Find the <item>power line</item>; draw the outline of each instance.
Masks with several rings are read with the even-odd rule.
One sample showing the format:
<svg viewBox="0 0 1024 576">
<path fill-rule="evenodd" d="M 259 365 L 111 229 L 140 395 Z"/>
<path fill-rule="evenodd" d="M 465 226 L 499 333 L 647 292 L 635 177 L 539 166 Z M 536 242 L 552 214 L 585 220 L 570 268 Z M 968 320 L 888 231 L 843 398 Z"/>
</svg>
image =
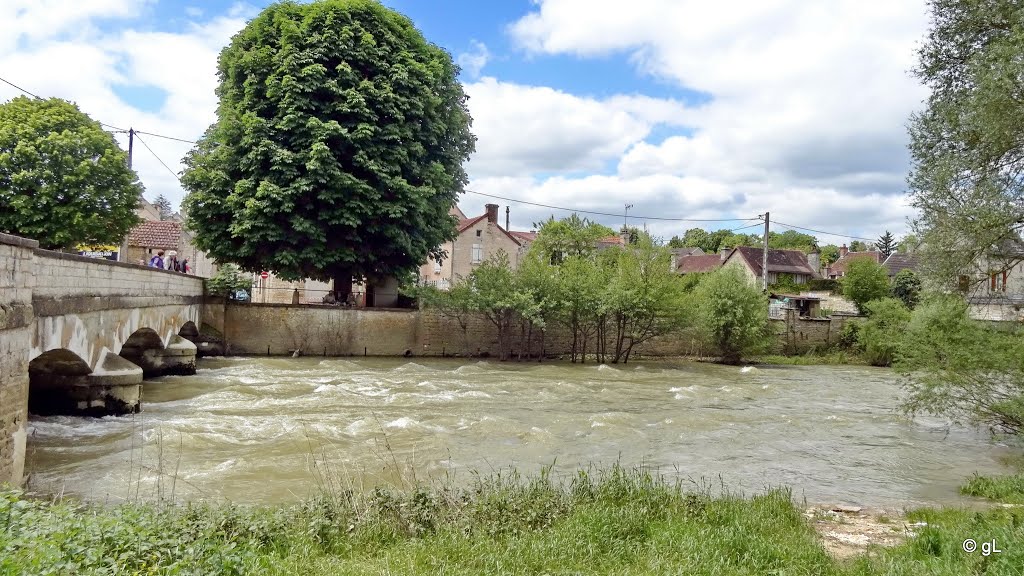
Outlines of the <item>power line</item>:
<svg viewBox="0 0 1024 576">
<path fill-rule="evenodd" d="M 860 237 L 847 234 L 841 234 L 819 230 L 793 225 L 778 221 L 774 221 L 775 224 L 801 230 L 837 237 L 849 238 L 871 242 L 875 242 L 876 239 Z"/>
<path fill-rule="evenodd" d="M 196 141 L 152 133 L 140 131 L 135 131 L 136 134 L 144 134 L 160 138 L 193 144 L 197 143 Z M 5 83 L 28 95 L 40 100 L 44 100 L 41 97 L 1 77 L 0 80 Z M 101 121 L 97 121 L 101 126 L 105 126 L 110 128 L 117 132 L 125 133 L 129 130 L 108 124 Z"/>
<path fill-rule="evenodd" d="M 575 208 L 570 208 L 537 203 L 467 190 L 466 192 L 472 194 L 522 204 L 552 209 L 578 213 L 617 217 L 621 216 L 624 214 L 584 210 Z M 640 216 L 634 215 L 634 219 L 669 221 L 692 222 L 727 222 L 748 221 L 754 219 L 748 218 L 710 219 L 675 218 L 646 216 Z"/>
<path fill-rule="evenodd" d="M 761 226 L 761 222 L 757 222 L 757 223 L 752 224 L 733 229 L 729 230 L 730 233 L 737 232 L 737 231 Z"/>
<path fill-rule="evenodd" d="M 153 151 L 144 140 L 143 140 L 138 136 L 139 132 L 135 130 L 135 136 L 147 149 L 174 177 L 180 184 L 180 179 L 176 173 L 158 156 Z"/>
<path fill-rule="evenodd" d="M 21 91 L 26 94 L 30 95 L 39 100 L 44 100 L 41 97 L 17 85 L 16 85 L 9 81 L 1 77 L 0 76 L 0 81 L 1 81 Z"/>
<path fill-rule="evenodd" d="M 190 140 L 174 137 L 152 133 L 138 130 L 135 131 L 136 134 L 143 134 L 160 138 L 181 142 L 193 144 L 197 144 L 197 141 Z"/>
</svg>

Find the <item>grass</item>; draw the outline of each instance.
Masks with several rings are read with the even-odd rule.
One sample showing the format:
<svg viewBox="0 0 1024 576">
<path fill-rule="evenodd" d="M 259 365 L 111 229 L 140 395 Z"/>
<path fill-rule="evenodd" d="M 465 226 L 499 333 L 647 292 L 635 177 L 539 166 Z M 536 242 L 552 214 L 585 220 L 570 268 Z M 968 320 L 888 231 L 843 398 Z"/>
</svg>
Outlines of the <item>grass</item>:
<svg viewBox="0 0 1024 576">
<path fill-rule="evenodd" d="M 30 499 L 14 491 L 0 492 L 0 574 L 473 574 L 733 574 L 742 575 L 1021 574 L 1024 569 L 1024 510 L 1015 508 L 978 512 L 959 510 L 924 510 L 910 513 L 911 520 L 927 522 L 917 536 L 898 546 L 846 561 L 831 558 L 787 490 L 777 489 L 750 498 L 690 491 L 641 469 L 627 470 L 617 466 L 600 473 L 580 472 L 569 481 L 559 482 L 545 474 L 525 479 L 513 473 L 478 479 L 469 488 L 439 487 L 394 491 L 381 488 L 365 493 L 334 491 L 296 505 L 271 507 L 135 504 L 112 507 Z M 964 553 L 963 539 L 996 540 L 1002 553 L 986 556 Z"/>
<path fill-rule="evenodd" d="M 1007 503 L 1024 505 L 1024 472 L 1020 472 L 1006 476 L 988 477 L 975 474 L 961 487 L 961 492 L 966 495 L 974 496 Z"/>
<path fill-rule="evenodd" d="M 786 356 L 782 355 L 768 355 L 755 358 L 755 363 L 778 365 L 795 365 L 799 366 L 810 365 L 868 365 L 868 361 L 857 353 L 840 350 L 823 352 L 811 351 L 801 355 Z"/>
</svg>

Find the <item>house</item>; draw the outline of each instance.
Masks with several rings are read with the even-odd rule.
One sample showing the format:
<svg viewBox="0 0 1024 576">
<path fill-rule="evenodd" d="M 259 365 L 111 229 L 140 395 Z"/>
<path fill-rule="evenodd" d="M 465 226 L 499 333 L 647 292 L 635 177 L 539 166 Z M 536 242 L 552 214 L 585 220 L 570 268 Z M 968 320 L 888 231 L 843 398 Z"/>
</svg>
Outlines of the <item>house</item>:
<svg viewBox="0 0 1024 576">
<path fill-rule="evenodd" d="M 880 265 L 885 259 L 883 253 L 876 251 L 864 251 L 850 252 L 844 243 L 839 250 L 839 259 L 828 267 L 826 271 L 826 276 L 830 279 L 837 279 L 845 276 L 849 263 L 855 260 L 865 258 L 871 259 Z"/>
<path fill-rule="evenodd" d="M 769 316 L 772 318 L 785 318 L 785 309 L 791 309 L 795 310 L 798 317 L 808 317 L 815 318 L 820 317 L 822 298 L 804 294 L 794 294 L 772 293 L 769 296 Z"/>
<path fill-rule="evenodd" d="M 890 280 L 903 270 L 910 270 L 916 273 L 919 268 L 919 263 L 918 258 L 915 254 L 904 252 L 892 252 L 882 263 L 883 267 L 886 268 Z"/>
<path fill-rule="evenodd" d="M 168 252 L 172 250 L 176 251 L 178 260 L 182 261 L 187 258 L 193 274 L 204 277 L 211 277 L 216 270 L 215 263 L 202 251 L 195 247 L 193 234 L 184 226 L 185 218 L 178 212 L 170 220 L 161 220 L 157 208 L 140 195 L 136 211 L 142 222 L 130 231 L 121 246 L 121 261 L 144 265 L 161 250 Z"/>
<path fill-rule="evenodd" d="M 728 251 L 725 257 L 718 253 L 708 255 L 701 252 L 701 254 L 688 255 L 677 258 L 674 262 L 676 272 L 683 275 L 687 274 L 711 272 L 722 266 L 728 254 Z"/>
<path fill-rule="evenodd" d="M 976 277 L 960 276 L 961 291 L 966 292 L 970 316 L 976 319 L 998 321 L 1024 321 L 1024 241 L 1017 239 L 1008 239 L 992 247 L 991 255 L 979 265 Z"/>
<path fill-rule="evenodd" d="M 806 284 L 809 280 L 821 278 L 819 274 L 806 254 L 799 250 L 768 249 L 767 284 L 775 284 L 788 280 L 795 284 Z M 752 283 L 759 285 L 763 282 L 763 249 L 746 246 L 734 248 L 722 264 L 724 266 L 736 266 L 743 270 Z"/>
<path fill-rule="evenodd" d="M 440 261 L 430 259 L 420 267 L 419 278 L 421 283 L 443 289 L 447 289 L 460 278 L 468 277 L 471 272 L 484 261 L 503 250 L 508 256 L 512 267 L 516 268 L 525 253 L 526 248 L 536 237 L 536 233 L 510 233 L 498 223 L 498 204 L 485 204 L 485 213 L 469 219 L 455 206 L 450 213 L 458 218 L 457 237 L 443 246 L 447 257 Z"/>
</svg>

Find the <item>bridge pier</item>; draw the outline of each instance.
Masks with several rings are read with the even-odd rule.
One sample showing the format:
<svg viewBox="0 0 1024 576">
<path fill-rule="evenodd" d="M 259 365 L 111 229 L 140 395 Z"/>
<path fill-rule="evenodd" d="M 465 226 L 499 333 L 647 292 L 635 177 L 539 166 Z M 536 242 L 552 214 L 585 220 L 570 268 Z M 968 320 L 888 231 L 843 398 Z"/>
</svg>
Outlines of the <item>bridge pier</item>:
<svg viewBox="0 0 1024 576">
<path fill-rule="evenodd" d="M 107 353 L 99 366 L 93 371 L 77 354 L 65 349 L 57 349 L 44 353 L 29 363 L 30 389 L 28 405 L 30 413 L 40 415 L 74 415 L 97 416 L 114 415 L 139 412 L 141 405 L 142 369 L 118 355 Z"/>
<path fill-rule="evenodd" d="M 144 377 L 148 378 L 166 375 L 194 375 L 196 371 L 197 346 L 190 341 L 177 334 L 173 334 L 169 339 L 168 344 L 164 346 L 159 336 L 152 329 L 144 328 L 132 335 L 122 347 L 119 355 L 123 358 L 140 367 Z"/>
<path fill-rule="evenodd" d="M 143 375 L 194 374 L 197 347 L 177 334 L 186 323 L 201 322 L 204 290 L 202 278 L 181 273 L 39 249 L 36 241 L 0 233 L 0 483 L 23 484 L 29 407 L 34 414 L 121 414 L 139 411 Z M 161 335 L 144 346 L 128 340 L 143 329 Z M 132 364 L 129 356 L 143 365 Z"/>
</svg>

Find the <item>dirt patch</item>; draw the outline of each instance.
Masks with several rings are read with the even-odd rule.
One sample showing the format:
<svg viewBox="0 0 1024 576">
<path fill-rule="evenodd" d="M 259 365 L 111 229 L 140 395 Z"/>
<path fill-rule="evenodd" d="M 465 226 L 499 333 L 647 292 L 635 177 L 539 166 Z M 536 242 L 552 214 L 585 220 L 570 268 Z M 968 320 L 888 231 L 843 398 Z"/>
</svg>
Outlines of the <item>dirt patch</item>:
<svg viewBox="0 0 1024 576">
<path fill-rule="evenodd" d="M 810 521 L 821 537 L 823 545 L 832 556 L 838 559 L 843 559 L 867 553 L 871 547 L 878 546 L 889 547 L 897 545 L 913 535 L 923 524 L 908 523 L 900 512 L 877 509 L 864 509 L 857 507 L 836 506 L 811 508 L 805 511 L 804 516 Z"/>
</svg>

